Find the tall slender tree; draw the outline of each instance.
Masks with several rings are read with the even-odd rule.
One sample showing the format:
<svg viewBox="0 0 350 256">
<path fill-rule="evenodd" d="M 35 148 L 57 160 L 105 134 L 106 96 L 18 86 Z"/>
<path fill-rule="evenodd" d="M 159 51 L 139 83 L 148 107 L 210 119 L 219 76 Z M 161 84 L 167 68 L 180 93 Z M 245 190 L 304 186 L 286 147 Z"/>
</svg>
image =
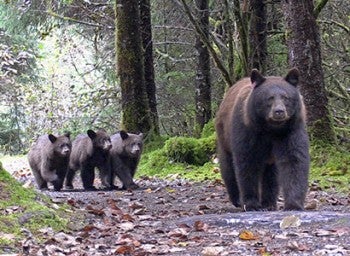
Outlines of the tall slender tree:
<svg viewBox="0 0 350 256">
<path fill-rule="evenodd" d="M 148 99 L 148 103 L 150 108 L 150 113 L 151 123 L 152 129 L 155 134 L 159 134 L 159 120 L 157 108 L 156 90 L 154 70 L 153 49 L 152 33 L 151 18 L 151 9 L 150 0 L 140 0 L 140 8 L 141 28 L 142 46 L 143 44 L 144 58 L 145 80 L 145 86 Z"/>
<path fill-rule="evenodd" d="M 196 44 L 195 46 L 198 54 L 197 71 L 195 85 L 195 92 L 196 114 L 196 122 L 199 133 L 206 123 L 210 120 L 212 116 L 211 105 L 211 92 L 210 69 L 210 57 L 209 52 L 207 46 L 203 42 L 200 36 L 198 34 L 196 37 Z M 196 0 L 197 14 L 199 24 L 204 35 L 208 39 L 209 37 L 209 19 L 208 0 Z"/>
<path fill-rule="evenodd" d="M 258 0 L 251 0 L 250 3 L 251 7 L 250 24 L 250 31 L 249 35 L 250 41 L 250 68 L 255 68 L 259 70 L 263 73 L 265 73 L 266 65 L 267 50 L 266 37 L 266 5 L 264 1 Z"/>
<path fill-rule="evenodd" d="M 310 130 L 310 135 L 314 138 L 329 142 L 334 142 L 335 138 L 335 134 L 333 129 L 332 120 L 328 108 L 328 100 L 325 87 L 321 53 L 319 29 L 315 17 L 313 0 L 306 0 L 302 1 L 296 0 L 290 0 L 288 1 L 283 1 L 283 10 L 286 22 L 287 34 L 287 42 L 289 50 L 289 60 L 290 66 L 297 67 L 301 72 L 301 92 L 304 97 L 305 102 L 308 113 L 308 123 Z"/>
<path fill-rule="evenodd" d="M 123 128 L 130 132 L 143 132 L 148 133 L 151 129 L 150 109 L 149 108 L 145 86 L 144 64 L 140 27 L 139 0 L 116 0 L 116 47 L 117 71 L 120 82 L 122 98 L 122 124 Z"/>
</svg>

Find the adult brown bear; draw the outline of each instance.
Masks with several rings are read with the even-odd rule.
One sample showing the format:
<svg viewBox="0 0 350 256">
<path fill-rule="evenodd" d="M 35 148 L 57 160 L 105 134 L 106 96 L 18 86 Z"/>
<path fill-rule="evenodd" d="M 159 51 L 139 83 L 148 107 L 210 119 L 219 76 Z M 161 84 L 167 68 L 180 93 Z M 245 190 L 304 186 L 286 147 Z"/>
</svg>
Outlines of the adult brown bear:
<svg viewBox="0 0 350 256">
<path fill-rule="evenodd" d="M 298 69 L 291 69 L 285 78 L 272 76 L 264 77 L 256 70 L 252 70 L 250 78 L 244 78 L 230 88 L 221 104 L 216 117 L 216 128 L 218 143 L 218 151 L 221 173 L 231 201 L 236 206 L 241 206 L 245 211 L 258 210 L 275 210 L 280 186 L 284 196 L 284 210 L 302 210 L 308 186 L 309 160 L 309 141 L 306 129 L 306 121 L 305 108 L 297 86 L 299 79 L 299 73 Z"/>
</svg>

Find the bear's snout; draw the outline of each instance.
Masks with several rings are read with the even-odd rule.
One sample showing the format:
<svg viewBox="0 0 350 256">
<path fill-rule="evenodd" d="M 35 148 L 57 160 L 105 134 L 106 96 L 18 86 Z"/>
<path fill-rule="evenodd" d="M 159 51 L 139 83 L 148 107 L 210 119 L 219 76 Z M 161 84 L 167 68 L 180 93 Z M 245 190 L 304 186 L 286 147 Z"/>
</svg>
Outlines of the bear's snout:
<svg viewBox="0 0 350 256">
<path fill-rule="evenodd" d="M 275 120 L 282 120 L 280 119 L 284 120 L 286 116 L 286 114 L 284 110 L 280 109 L 276 109 L 275 111 L 274 109 L 273 118 Z"/>
<path fill-rule="evenodd" d="M 112 146 L 111 142 L 106 141 L 104 144 L 104 150 L 109 151 L 112 147 Z"/>
<path fill-rule="evenodd" d="M 279 122 L 287 120 L 289 118 L 288 115 L 286 108 L 282 100 L 281 99 L 277 99 L 272 106 L 271 110 L 269 114 L 269 119 L 276 122 Z"/>
<path fill-rule="evenodd" d="M 61 153 L 63 153 L 61 154 L 65 156 L 70 154 L 70 150 L 67 146 L 66 148 L 63 148 Z"/>
</svg>

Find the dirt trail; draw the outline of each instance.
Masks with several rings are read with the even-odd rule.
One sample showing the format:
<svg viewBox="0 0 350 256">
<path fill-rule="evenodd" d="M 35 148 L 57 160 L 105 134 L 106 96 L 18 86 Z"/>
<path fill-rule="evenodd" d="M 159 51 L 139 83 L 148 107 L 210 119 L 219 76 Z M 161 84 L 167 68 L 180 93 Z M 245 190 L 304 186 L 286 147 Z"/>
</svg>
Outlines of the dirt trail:
<svg viewBox="0 0 350 256">
<path fill-rule="evenodd" d="M 192 183 L 181 179 L 163 180 L 152 178 L 144 178 L 137 181 L 141 188 L 135 191 L 102 191 L 86 192 L 79 190 L 75 191 L 45 192 L 57 204 L 68 202 L 75 214 L 70 223 L 72 231 L 68 233 L 55 233 L 51 229 L 43 230 L 48 240 L 39 242 L 34 238 L 27 238 L 24 249 L 30 255 L 194 255 L 350 255 L 350 202 L 347 196 L 321 190 L 315 185 L 308 194 L 306 206 L 308 210 L 304 212 L 242 212 L 230 204 L 223 184 L 219 182 Z M 19 178 L 28 185 L 33 185 L 31 175 L 23 175 Z M 80 181 L 76 178 L 76 187 L 81 188 Z"/>
</svg>

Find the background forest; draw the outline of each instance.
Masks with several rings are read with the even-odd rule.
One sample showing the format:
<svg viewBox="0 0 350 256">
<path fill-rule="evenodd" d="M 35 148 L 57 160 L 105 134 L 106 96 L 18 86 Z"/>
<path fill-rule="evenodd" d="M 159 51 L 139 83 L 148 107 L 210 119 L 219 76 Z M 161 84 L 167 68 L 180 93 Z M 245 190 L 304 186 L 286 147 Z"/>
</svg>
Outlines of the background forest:
<svg viewBox="0 0 350 256">
<path fill-rule="evenodd" d="M 257 68 L 267 75 L 285 75 L 289 68 L 296 65 L 302 71 L 304 82 L 301 89 L 308 105 L 311 137 L 349 145 L 350 127 L 349 117 L 350 107 L 350 37 L 349 4 L 344 0 L 324 1 L 305 1 L 312 13 L 310 21 L 302 14 L 303 8 L 298 4 L 292 9 L 281 1 L 198 0 L 194 1 L 163 0 L 117 1 L 54 0 L 48 1 L 34 0 L 28 1 L 0 0 L 0 153 L 7 154 L 25 153 L 31 143 L 38 135 L 50 132 L 58 134 L 68 130 L 74 134 L 85 133 L 87 129 L 102 127 L 112 133 L 122 128 L 136 132 L 140 131 L 157 135 L 198 137 L 204 125 L 212 120 L 226 89 L 241 77 L 247 76 L 252 68 Z M 301 46 L 297 44 L 299 35 L 293 34 L 295 30 L 305 31 L 308 27 L 316 30 L 316 37 L 305 40 Z M 294 59 L 292 52 L 311 56 L 307 61 Z M 315 50 L 321 53 L 322 59 L 312 57 Z M 307 65 L 312 69 L 305 69 L 300 63 Z M 292 24 L 290 20 L 296 20 L 300 23 Z M 324 92 L 325 98 L 317 95 Z M 123 10 L 121 4 L 129 6 Z M 307 37 L 313 34 L 305 32 Z"/>
</svg>

